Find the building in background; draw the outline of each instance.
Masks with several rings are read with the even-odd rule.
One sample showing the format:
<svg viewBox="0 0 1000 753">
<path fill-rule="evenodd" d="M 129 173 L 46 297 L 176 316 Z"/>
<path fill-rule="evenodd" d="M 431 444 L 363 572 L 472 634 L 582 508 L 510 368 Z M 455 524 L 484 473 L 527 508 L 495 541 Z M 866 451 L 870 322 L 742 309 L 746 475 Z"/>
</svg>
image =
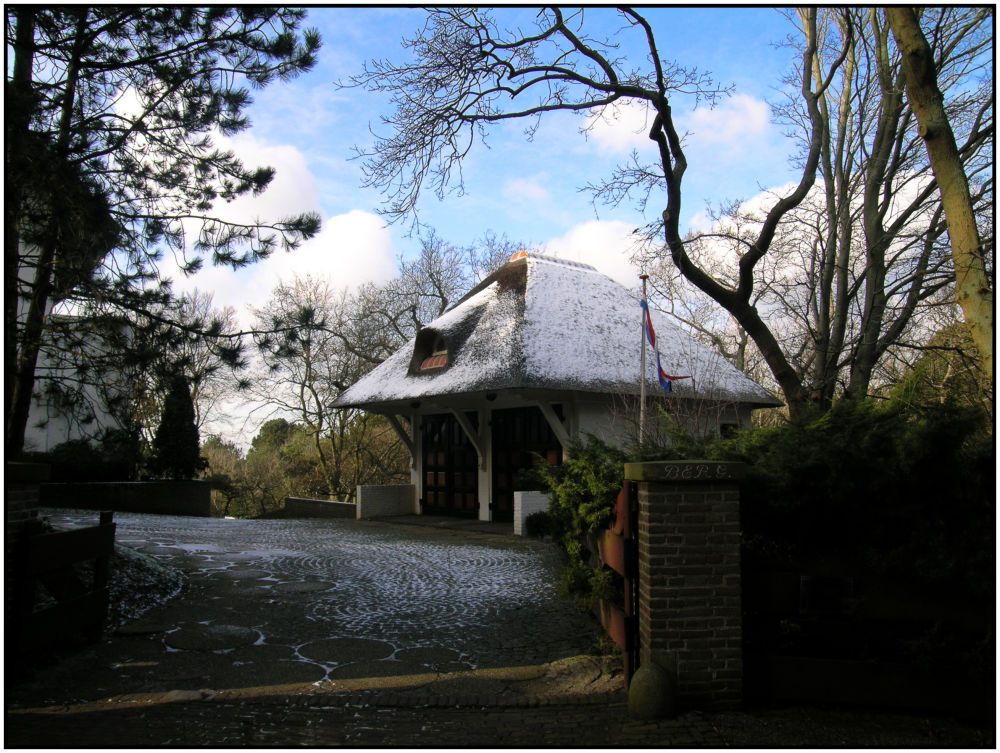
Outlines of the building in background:
<svg viewBox="0 0 1000 753">
<path fill-rule="evenodd" d="M 540 457 L 552 464 L 559 463 L 574 440 L 590 434 L 610 444 L 625 445 L 637 439 L 642 345 L 642 313 L 638 296 L 588 265 L 520 252 L 419 333 L 406 345 L 344 392 L 333 407 L 358 408 L 386 415 L 410 452 L 414 512 L 462 516 L 491 521 L 511 521 L 514 514 L 514 490 L 523 489 L 518 476 Z M 781 405 L 771 394 L 721 357 L 654 312 L 653 317 L 662 368 L 669 374 L 690 377 L 672 382 L 669 394 L 659 385 L 655 353 L 647 348 L 647 395 L 693 432 L 720 434 L 732 427 L 748 426 L 753 409 Z"/>
</svg>

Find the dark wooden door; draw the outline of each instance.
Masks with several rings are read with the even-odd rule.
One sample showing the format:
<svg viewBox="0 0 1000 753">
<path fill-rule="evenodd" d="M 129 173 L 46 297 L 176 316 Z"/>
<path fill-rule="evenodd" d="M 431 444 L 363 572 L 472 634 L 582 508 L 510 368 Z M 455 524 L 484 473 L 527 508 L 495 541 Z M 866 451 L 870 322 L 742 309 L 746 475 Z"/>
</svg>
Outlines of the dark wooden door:
<svg viewBox="0 0 1000 753">
<path fill-rule="evenodd" d="M 497 521 L 513 521 L 513 496 L 515 491 L 537 489 L 535 484 L 525 481 L 522 472 L 531 469 L 540 458 L 552 466 L 561 462 L 562 448 L 538 407 L 518 408 L 492 411 L 492 453 L 493 457 L 492 492 L 492 520 Z M 556 406 L 556 413 L 561 418 L 561 406 Z"/>
<path fill-rule="evenodd" d="M 422 506 L 426 514 L 478 517 L 478 454 L 453 415 L 449 413 L 423 416 L 421 425 L 422 439 L 423 473 Z M 475 413 L 468 413 L 469 420 L 475 425 Z"/>
</svg>

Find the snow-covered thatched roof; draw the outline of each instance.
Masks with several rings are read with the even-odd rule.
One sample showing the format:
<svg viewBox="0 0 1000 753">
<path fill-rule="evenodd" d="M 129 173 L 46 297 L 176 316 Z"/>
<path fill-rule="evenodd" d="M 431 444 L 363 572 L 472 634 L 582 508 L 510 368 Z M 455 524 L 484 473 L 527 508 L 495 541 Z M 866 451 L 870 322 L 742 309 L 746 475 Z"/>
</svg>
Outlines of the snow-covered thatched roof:
<svg viewBox="0 0 1000 753">
<path fill-rule="evenodd" d="M 590 266 L 539 255 L 522 253 L 477 286 L 406 345 L 344 392 L 334 404 L 338 407 L 362 407 L 377 411 L 405 401 L 514 389 L 563 390 L 618 394 L 639 393 L 642 322 L 638 296 Z M 770 406 L 781 404 L 765 390 L 709 348 L 695 341 L 661 314 L 651 312 L 662 365 L 668 375 L 693 375 L 694 379 L 672 383 L 677 398 L 693 397 Z M 647 347 L 646 388 L 651 396 L 662 390 L 657 383 L 655 357 Z"/>
</svg>

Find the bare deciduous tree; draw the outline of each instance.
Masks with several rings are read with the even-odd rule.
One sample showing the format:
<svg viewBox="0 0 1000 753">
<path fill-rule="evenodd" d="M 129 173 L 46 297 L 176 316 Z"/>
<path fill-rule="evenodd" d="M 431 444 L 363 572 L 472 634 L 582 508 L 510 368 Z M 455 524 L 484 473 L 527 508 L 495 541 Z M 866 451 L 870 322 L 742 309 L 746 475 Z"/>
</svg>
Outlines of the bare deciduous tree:
<svg viewBox="0 0 1000 753">
<path fill-rule="evenodd" d="M 319 466 L 327 494 L 343 499 L 352 499 L 358 484 L 385 483 L 407 477 L 406 452 L 389 423 L 383 417 L 357 410 L 332 408 L 333 401 L 348 387 L 389 356 L 503 262 L 521 245 L 489 231 L 469 249 L 452 246 L 431 231 L 422 235 L 420 252 L 412 259 L 400 259 L 398 276 L 383 284 L 366 284 L 353 293 L 335 287 L 331 281 L 307 276 L 277 285 L 268 303 L 256 312 L 255 340 L 266 371 L 250 385 L 250 394 L 273 415 L 293 416 L 310 437 L 314 462 Z"/>
<path fill-rule="evenodd" d="M 831 60 L 820 58 L 816 8 L 804 9 L 802 22 L 807 42 L 802 53 L 800 90 L 810 125 L 809 147 L 798 184 L 767 211 L 759 231 L 739 257 L 734 285 L 716 277 L 689 256 L 680 227 L 683 177 L 687 167 L 681 132 L 674 120 L 671 99 L 682 94 L 712 101 L 723 92 L 702 72 L 663 60 L 652 25 L 635 8 L 616 9 L 622 33 L 635 33 L 646 48 L 647 68 L 620 57 L 613 39 L 591 37 L 585 30 L 584 10 L 568 13 L 559 7 L 541 9 L 532 34 L 501 27 L 489 10 L 474 8 L 430 9 L 424 29 L 405 43 L 416 59 L 400 65 L 374 60 L 349 83 L 390 94 L 396 111 L 384 121 L 392 131 L 363 153 L 367 185 L 381 189 L 387 197 L 385 212 L 392 219 L 413 213 L 424 185 L 439 195 L 461 184 L 461 162 L 492 123 L 525 119 L 537 126 L 537 119 L 554 111 L 590 113 L 618 103 L 643 102 L 653 115 L 649 136 L 655 146 L 656 161 L 649 165 L 635 161 L 595 188 L 599 194 L 614 201 L 643 192 L 647 201 L 653 191 L 663 196 L 662 229 L 671 258 L 686 279 L 731 314 L 758 347 L 793 412 L 806 401 L 801 379 L 789 362 L 771 329 L 752 303 L 755 267 L 769 250 L 779 222 L 806 197 L 815 180 L 823 143 L 824 121 L 819 102 L 849 52 L 848 45 Z"/>
<path fill-rule="evenodd" d="M 344 346 L 340 338 L 333 333 L 337 322 L 344 317 L 350 302 L 346 290 L 336 290 L 326 281 L 307 276 L 294 278 L 291 282 L 279 284 L 263 308 L 255 310 L 257 329 L 268 333 L 257 336 L 258 349 L 266 370 L 253 386 L 260 399 L 280 412 L 292 415 L 307 427 L 329 494 L 334 495 L 342 489 L 335 438 L 344 431 L 352 418 L 332 409 L 331 405 L 336 396 L 363 373 L 360 360 Z"/>
<path fill-rule="evenodd" d="M 921 29 L 917 13 L 910 7 L 890 7 L 884 11 L 900 52 L 908 99 L 919 126 L 919 133 L 925 144 L 942 199 L 954 261 L 956 281 L 956 298 L 963 311 L 975 344 L 985 360 L 985 372 L 993 378 L 993 292 L 987 274 L 984 248 L 979 235 L 973 198 L 970 193 L 966 169 L 967 158 L 959 148 L 939 85 L 943 77 L 937 72 L 948 63 L 937 55 Z M 984 8 L 975 10 L 976 15 L 969 20 L 969 30 L 981 23 L 990 24 L 992 12 Z M 968 142 L 962 146 L 968 153 Z"/>
<path fill-rule="evenodd" d="M 755 267 L 754 306 L 763 313 L 789 361 L 813 399 L 826 406 L 839 395 L 865 396 L 889 376 L 903 346 L 918 349 L 930 334 L 946 324 L 938 310 L 949 308 L 955 276 L 946 240 L 944 220 L 933 173 L 913 128 L 914 117 L 903 98 L 900 56 L 891 49 L 888 31 L 875 11 L 822 11 L 818 19 L 821 58 L 835 56 L 848 44 L 849 54 L 819 102 L 824 126 L 817 183 L 800 205 L 788 213 L 777 229 L 769 253 Z M 986 73 L 983 43 L 990 35 L 979 10 L 937 7 L 925 13 L 949 97 L 949 111 L 961 126 L 963 168 L 977 177 L 974 195 L 977 217 L 988 227 L 992 197 L 992 85 L 976 80 Z M 727 275 L 726 262 L 752 243 L 766 217 L 758 200 L 727 207 L 717 218 L 712 232 L 687 238 L 688 253 L 719 276 Z M 697 291 L 663 269 L 653 270 L 659 285 L 684 302 L 683 313 L 675 300 L 661 304 L 745 366 L 747 338 L 739 325 L 710 315 Z M 799 136 L 802 160 L 811 152 L 812 122 L 795 85 L 802 73 L 799 69 L 788 77 L 789 94 L 774 108 L 779 121 Z"/>
</svg>

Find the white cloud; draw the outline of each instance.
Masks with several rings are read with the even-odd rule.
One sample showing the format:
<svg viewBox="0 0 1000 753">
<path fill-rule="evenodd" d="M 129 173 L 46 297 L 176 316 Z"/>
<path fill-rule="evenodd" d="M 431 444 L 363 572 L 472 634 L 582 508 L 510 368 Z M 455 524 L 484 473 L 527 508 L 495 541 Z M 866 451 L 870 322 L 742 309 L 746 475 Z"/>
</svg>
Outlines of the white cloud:
<svg viewBox="0 0 1000 753">
<path fill-rule="evenodd" d="M 712 230 L 714 222 L 709 213 L 708 209 L 703 209 L 692 215 L 688 221 L 687 230 L 696 233 L 707 233 Z"/>
<path fill-rule="evenodd" d="M 261 307 L 279 282 L 307 274 L 330 280 L 335 287 L 355 288 L 364 283 L 386 281 L 395 275 L 395 254 L 391 231 L 380 217 L 358 209 L 325 220 L 319 234 L 292 252 L 276 251 L 265 260 L 236 271 L 226 267 L 207 266 L 193 276 L 174 280 L 178 291 L 188 291 L 194 288 L 212 293 L 215 307 L 231 306 L 236 309 L 241 327 L 249 326 L 253 318 L 250 307 Z"/>
<path fill-rule="evenodd" d="M 633 235 L 634 226 L 621 221 L 601 221 L 595 220 L 574 226 L 563 236 L 550 240 L 543 245 L 543 253 L 565 259 L 589 264 L 630 289 L 637 288 L 640 270 L 629 259 L 636 249 L 636 241 Z"/>
<path fill-rule="evenodd" d="M 768 103 L 745 94 L 736 94 L 713 109 L 697 108 L 683 119 L 685 129 L 691 132 L 690 140 L 692 144 L 703 145 L 720 145 L 746 144 L 748 140 L 752 140 L 767 137 L 771 127 Z"/>
<path fill-rule="evenodd" d="M 217 137 L 217 143 L 220 148 L 231 149 L 243 162 L 249 170 L 263 165 L 275 168 L 275 175 L 271 183 L 263 193 L 257 196 L 245 195 L 229 203 L 221 203 L 215 208 L 220 218 L 237 221 L 272 220 L 293 216 L 308 211 L 319 211 L 320 195 L 314 178 L 303 154 L 293 146 L 268 144 L 248 133 L 243 133 L 233 138 Z"/>
<path fill-rule="evenodd" d="M 389 280 L 395 273 L 395 259 L 391 231 L 382 219 L 373 214 L 357 209 L 325 220 L 321 233 L 291 254 L 277 253 L 259 265 L 275 280 L 289 280 L 291 276 L 308 274 L 327 277 L 338 287 L 355 287 L 366 282 L 379 282 Z"/>
<path fill-rule="evenodd" d="M 548 200 L 550 197 L 549 191 L 536 179 L 517 178 L 507 181 L 502 192 L 506 197 L 512 200 L 535 202 Z"/>
<path fill-rule="evenodd" d="M 715 209 L 719 202 L 746 198 L 756 194 L 769 183 L 761 183 L 769 178 L 772 185 L 789 175 L 787 168 L 789 143 L 778 127 L 771 123 L 769 104 L 746 94 L 736 94 L 713 109 L 701 108 L 678 114 L 677 124 L 685 133 L 685 150 L 688 161 L 684 193 L 686 212 L 695 209 L 686 219 L 689 229 L 705 232 L 712 224 L 707 210 L 696 210 L 707 199 Z"/>
<path fill-rule="evenodd" d="M 783 184 L 760 191 L 748 199 L 741 201 L 740 207 L 743 214 L 763 218 L 780 199 L 793 193 L 797 186 L 795 182 L 788 182 Z M 688 222 L 687 230 L 697 233 L 703 233 L 720 232 L 724 230 L 731 230 L 731 221 L 724 217 L 721 226 L 707 208 L 694 213 Z"/>
<path fill-rule="evenodd" d="M 277 281 L 306 273 L 329 278 L 335 286 L 355 287 L 367 281 L 384 281 L 395 274 L 395 258 L 391 232 L 378 216 L 358 210 L 352 210 L 326 219 L 319 234 L 292 252 L 277 250 L 267 259 L 239 270 L 213 266 L 208 259 L 202 270 L 188 278 L 173 271 L 176 291 L 185 292 L 196 288 L 213 294 L 215 307 L 231 306 L 236 309 L 241 325 L 248 325 L 252 317 L 248 307 L 263 305 Z M 218 138 L 219 146 L 233 150 L 249 168 L 266 164 L 276 169 L 274 180 L 261 195 L 244 197 L 216 207 L 215 214 L 224 220 L 250 223 L 275 220 L 310 211 L 319 212 L 320 195 L 304 156 L 293 146 L 268 144 L 247 133 L 232 139 Z M 196 225 L 191 223 L 191 231 L 196 233 Z"/>
<path fill-rule="evenodd" d="M 771 137 L 774 132 L 770 119 L 769 105 L 764 101 L 745 94 L 735 94 L 714 108 L 703 107 L 675 114 L 675 123 L 679 130 L 689 134 L 686 141 L 689 148 L 746 146 Z M 588 113 L 585 127 L 588 137 L 603 153 L 627 153 L 634 149 L 643 150 L 651 146 L 648 134 L 654 114 L 646 102 L 637 100 L 625 100 Z"/>
<path fill-rule="evenodd" d="M 593 111 L 587 115 L 585 128 L 589 139 L 596 144 L 599 150 L 606 153 L 628 153 L 635 149 L 648 148 L 651 144 L 648 134 L 652 117 L 652 112 L 644 101 L 628 100 L 607 106 L 598 111 Z"/>
</svg>

